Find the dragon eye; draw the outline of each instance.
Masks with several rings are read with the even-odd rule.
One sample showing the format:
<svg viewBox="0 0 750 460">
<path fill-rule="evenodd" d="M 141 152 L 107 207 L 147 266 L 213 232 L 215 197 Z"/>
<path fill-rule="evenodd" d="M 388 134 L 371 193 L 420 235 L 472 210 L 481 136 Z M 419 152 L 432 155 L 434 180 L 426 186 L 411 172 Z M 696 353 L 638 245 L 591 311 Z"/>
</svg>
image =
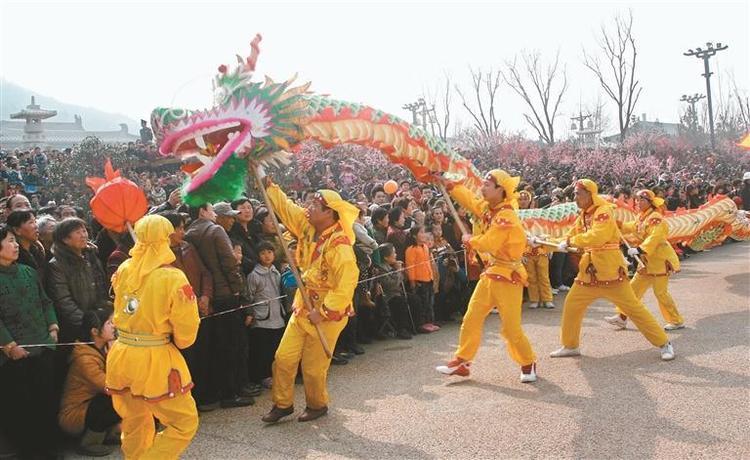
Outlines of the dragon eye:
<svg viewBox="0 0 750 460">
<path fill-rule="evenodd" d="M 214 96 L 214 100 L 216 105 L 220 105 L 220 104 L 224 103 L 229 96 L 229 92 L 228 88 L 221 86 L 223 87 L 218 87 L 215 91 Z"/>
</svg>

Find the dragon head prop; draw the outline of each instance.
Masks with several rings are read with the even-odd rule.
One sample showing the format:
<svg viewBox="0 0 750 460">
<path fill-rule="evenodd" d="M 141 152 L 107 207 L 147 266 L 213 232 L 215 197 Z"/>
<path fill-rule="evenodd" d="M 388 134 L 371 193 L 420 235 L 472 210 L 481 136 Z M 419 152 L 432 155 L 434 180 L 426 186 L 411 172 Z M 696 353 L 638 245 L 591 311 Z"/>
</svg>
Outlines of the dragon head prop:
<svg viewBox="0 0 750 460">
<path fill-rule="evenodd" d="M 232 70 L 222 63 L 214 80 L 214 108 L 196 111 L 177 108 L 157 108 L 152 112 L 151 121 L 161 155 L 177 157 L 182 160 L 182 170 L 190 176 L 183 188 L 183 198 L 187 204 L 192 205 L 238 198 L 244 190 L 248 159 L 265 162 L 276 153 L 288 149 L 303 138 L 301 124 L 307 114 L 308 102 L 303 96 L 308 92 L 309 83 L 292 88 L 293 78 L 280 84 L 266 77 L 264 82 L 252 81 L 259 52 L 260 34 L 251 43 L 251 54 L 246 58 L 237 55 L 238 65 Z"/>
</svg>

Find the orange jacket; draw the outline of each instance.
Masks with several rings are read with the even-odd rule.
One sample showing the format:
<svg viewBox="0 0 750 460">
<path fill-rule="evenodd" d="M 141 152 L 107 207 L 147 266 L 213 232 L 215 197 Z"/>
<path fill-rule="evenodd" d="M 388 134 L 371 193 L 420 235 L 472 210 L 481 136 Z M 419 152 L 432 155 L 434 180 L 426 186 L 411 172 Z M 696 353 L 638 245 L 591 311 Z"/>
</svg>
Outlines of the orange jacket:
<svg viewBox="0 0 750 460">
<path fill-rule="evenodd" d="M 410 246 L 406 249 L 405 260 L 407 278 L 409 281 L 424 282 L 433 282 L 433 274 L 431 256 L 429 249 L 424 245 L 418 245 L 416 246 Z"/>
</svg>

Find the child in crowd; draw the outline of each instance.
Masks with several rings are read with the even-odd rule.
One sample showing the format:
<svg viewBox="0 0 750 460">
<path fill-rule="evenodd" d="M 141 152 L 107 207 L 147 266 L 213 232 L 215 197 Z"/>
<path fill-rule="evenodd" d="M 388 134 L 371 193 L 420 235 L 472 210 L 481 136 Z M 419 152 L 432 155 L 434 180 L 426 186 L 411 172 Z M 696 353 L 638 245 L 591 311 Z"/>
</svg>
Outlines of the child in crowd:
<svg viewBox="0 0 750 460">
<path fill-rule="evenodd" d="M 266 388 L 271 388 L 272 364 L 274 356 L 283 335 L 286 325 L 285 320 L 286 314 L 281 297 L 281 275 L 274 265 L 275 257 L 275 247 L 270 242 L 262 241 L 257 247 L 259 262 L 247 278 L 248 296 L 253 304 L 251 315 L 252 321 L 248 330 L 249 356 L 249 371 L 251 383 L 260 384 Z"/>
<path fill-rule="evenodd" d="M 114 449 L 112 445 L 119 444 L 120 431 L 119 427 L 121 419 L 113 407 L 111 396 L 106 394 L 104 388 L 106 372 L 106 356 L 112 343 L 115 339 L 115 329 L 113 323 L 113 312 L 111 307 L 85 311 L 82 321 L 81 337 L 94 344 L 75 346 L 69 358 L 70 365 L 64 387 L 58 420 L 59 425 L 65 433 L 74 436 L 80 436 L 77 452 L 81 455 L 90 456 L 105 456 L 111 454 Z"/>
<path fill-rule="evenodd" d="M 439 284 L 434 303 L 435 316 L 438 321 L 443 322 L 449 322 L 453 321 L 452 315 L 457 311 L 461 310 L 462 296 L 463 289 L 466 284 L 466 274 L 460 266 L 455 252 L 450 245 L 446 245 L 435 252 L 435 258 L 438 274 Z"/>
<path fill-rule="evenodd" d="M 523 256 L 523 263 L 528 275 L 528 291 L 530 304 L 529 309 L 544 308 L 551 309 L 556 307 L 553 301 L 553 294 L 550 281 L 550 256 L 547 250 L 543 246 L 539 245 L 529 244 L 526 249 Z"/>
<path fill-rule="evenodd" d="M 389 309 L 391 314 L 391 319 L 397 331 L 397 338 L 405 340 L 411 339 L 415 332 L 412 313 L 406 299 L 403 285 L 402 262 L 397 260 L 395 249 L 393 245 L 388 242 L 379 246 L 378 250 L 383 260 L 374 267 L 374 272 L 377 277 L 374 290 L 377 298 L 382 299 Z"/>
<path fill-rule="evenodd" d="M 428 236 L 424 226 L 414 226 L 407 233 L 405 257 L 406 273 L 411 293 L 419 301 L 423 315 L 420 321 L 419 331 L 425 333 L 435 332 L 440 329 L 434 322 L 434 289 L 433 282 L 434 278 L 431 253 L 428 244 Z"/>
</svg>

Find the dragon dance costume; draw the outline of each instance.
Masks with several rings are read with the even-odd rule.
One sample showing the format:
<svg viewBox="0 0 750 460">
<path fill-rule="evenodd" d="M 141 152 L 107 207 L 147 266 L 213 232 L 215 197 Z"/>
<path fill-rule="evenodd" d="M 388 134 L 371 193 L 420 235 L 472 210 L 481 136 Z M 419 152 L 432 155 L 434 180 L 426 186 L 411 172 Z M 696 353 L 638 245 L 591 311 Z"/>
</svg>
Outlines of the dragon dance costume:
<svg viewBox="0 0 750 460">
<path fill-rule="evenodd" d="M 443 374 L 469 376 L 469 367 L 479 348 L 485 319 L 493 308 L 497 308 L 502 320 L 500 335 L 505 339 L 510 357 L 523 368 L 522 381 L 536 381 L 534 365 L 536 357 L 521 325 L 523 289 L 527 281 L 527 273 L 521 261 L 527 242 L 525 231 L 516 213 L 517 206 L 515 191 L 520 177 L 511 177 L 503 170 L 492 170 L 487 178 L 505 190 L 505 200 L 493 207 L 485 200 L 477 196 L 463 185 L 458 184 L 451 187 L 450 194 L 462 206 L 471 212 L 477 220 L 472 237 L 468 242 L 466 249 L 476 251 L 482 258 L 486 267 L 473 293 L 461 326 L 458 348 L 454 359 L 445 366 L 440 366 L 436 369 Z"/>
<path fill-rule="evenodd" d="M 193 344 L 197 334 L 199 323 L 197 304 L 192 288 L 183 272 L 168 265 L 176 259 L 169 246 L 169 236 L 174 230 L 170 222 L 161 216 L 152 215 L 140 219 L 135 226 L 137 241 L 130 253 L 132 257 L 124 262 L 113 277 L 112 283 L 115 295 L 114 323 L 118 332 L 118 339 L 107 356 L 106 391 L 112 396 L 113 406 L 122 419 L 122 450 L 126 459 L 175 459 L 186 449 L 198 429 L 198 416 L 195 403 L 190 393 L 193 384 L 187 365 L 178 348 L 183 349 Z M 158 419 L 167 428 L 156 435 L 154 418 Z"/>
<path fill-rule="evenodd" d="M 644 266 L 640 266 L 630 283 L 636 296 L 641 300 L 648 288 L 653 288 L 662 315 L 668 323 L 666 327 L 668 330 L 683 327 L 685 321 L 677 309 L 676 304 L 668 291 L 668 282 L 671 275 L 681 269 L 679 259 L 673 247 L 667 240 L 668 228 L 661 211 L 664 201 L 649 190 L 643 190 L 637 193 L 637 197 L 644 199 L 651 203 L 651 207 L 640 213 L 637 220 L 624 223 L 622 227 L 622 232 L 626 237 L 631 234 L 638 249 Z M 619 315 L 626 316 L 624 312 L 618 310 Z"/>
<path fill-rule="evenodd" d="M 590 193 L 593 201 L 589 208 L 581 211 L 563 246 L 570 246 L 582 249 L 583 253 L 579 265 L 579 271 L 573 286 L 567 295 L 563 309 L 561 329 L 561 340 L 563 348 L 552 353 L 552 357 L 574 356 L 580 354 L 578 350 L 582 321 L 588 306 L 597 299 L 604 298 L 614 303 L 620 310 L 630 317 L 641 333 L 655 346 L 663 348 L 663 359 L 671 359 L 675 356 L 665 358 L 664 347 L 671 347 L 667 336 L 653 316 L 636 296 L 627 280 L 627 267 L 626 262 L 620 250 L 620 233 L 613 215 L 613 205 L 608 203 L 598 195 L 598 185 L 591 180 L 582 179 L 576 182 L 576 187 Z"/>
<path fill-rule="evenodd" d="M 338 222 L 318 235 L 306 216 L 306 211 L 289 199 L 276 184 L 268 184 L 267 191 L 272 205 L 282 222 L 298 242 L 296 257 L 304 283 L 313 305 L 325 320 L 319 324 L 325 338 L 331 348 L 335 345 L 352 312 L 352 301 L 359 274 L 353 249 L 354 237 L 353 224 L 359 213 L 358 209 L 345 201 L 335 191 L 321 190 L 317 195 L 322 204 L 334 210 L 339 216 Z M 298 368 L 301 362 L 307 406 L 312 411 L 326 411 L 330 400 L 327 389 L 327 375 L 331 360 L 325 354 L 317 335 L 315 326 L 308 318 L 301 293 L 298 289 L 293 304 L 294 311 L 276 352 L 273 367 L 272 399 L 276 408 L 289 411 L 294 404 L 294 383 Z"/>
</svg>

